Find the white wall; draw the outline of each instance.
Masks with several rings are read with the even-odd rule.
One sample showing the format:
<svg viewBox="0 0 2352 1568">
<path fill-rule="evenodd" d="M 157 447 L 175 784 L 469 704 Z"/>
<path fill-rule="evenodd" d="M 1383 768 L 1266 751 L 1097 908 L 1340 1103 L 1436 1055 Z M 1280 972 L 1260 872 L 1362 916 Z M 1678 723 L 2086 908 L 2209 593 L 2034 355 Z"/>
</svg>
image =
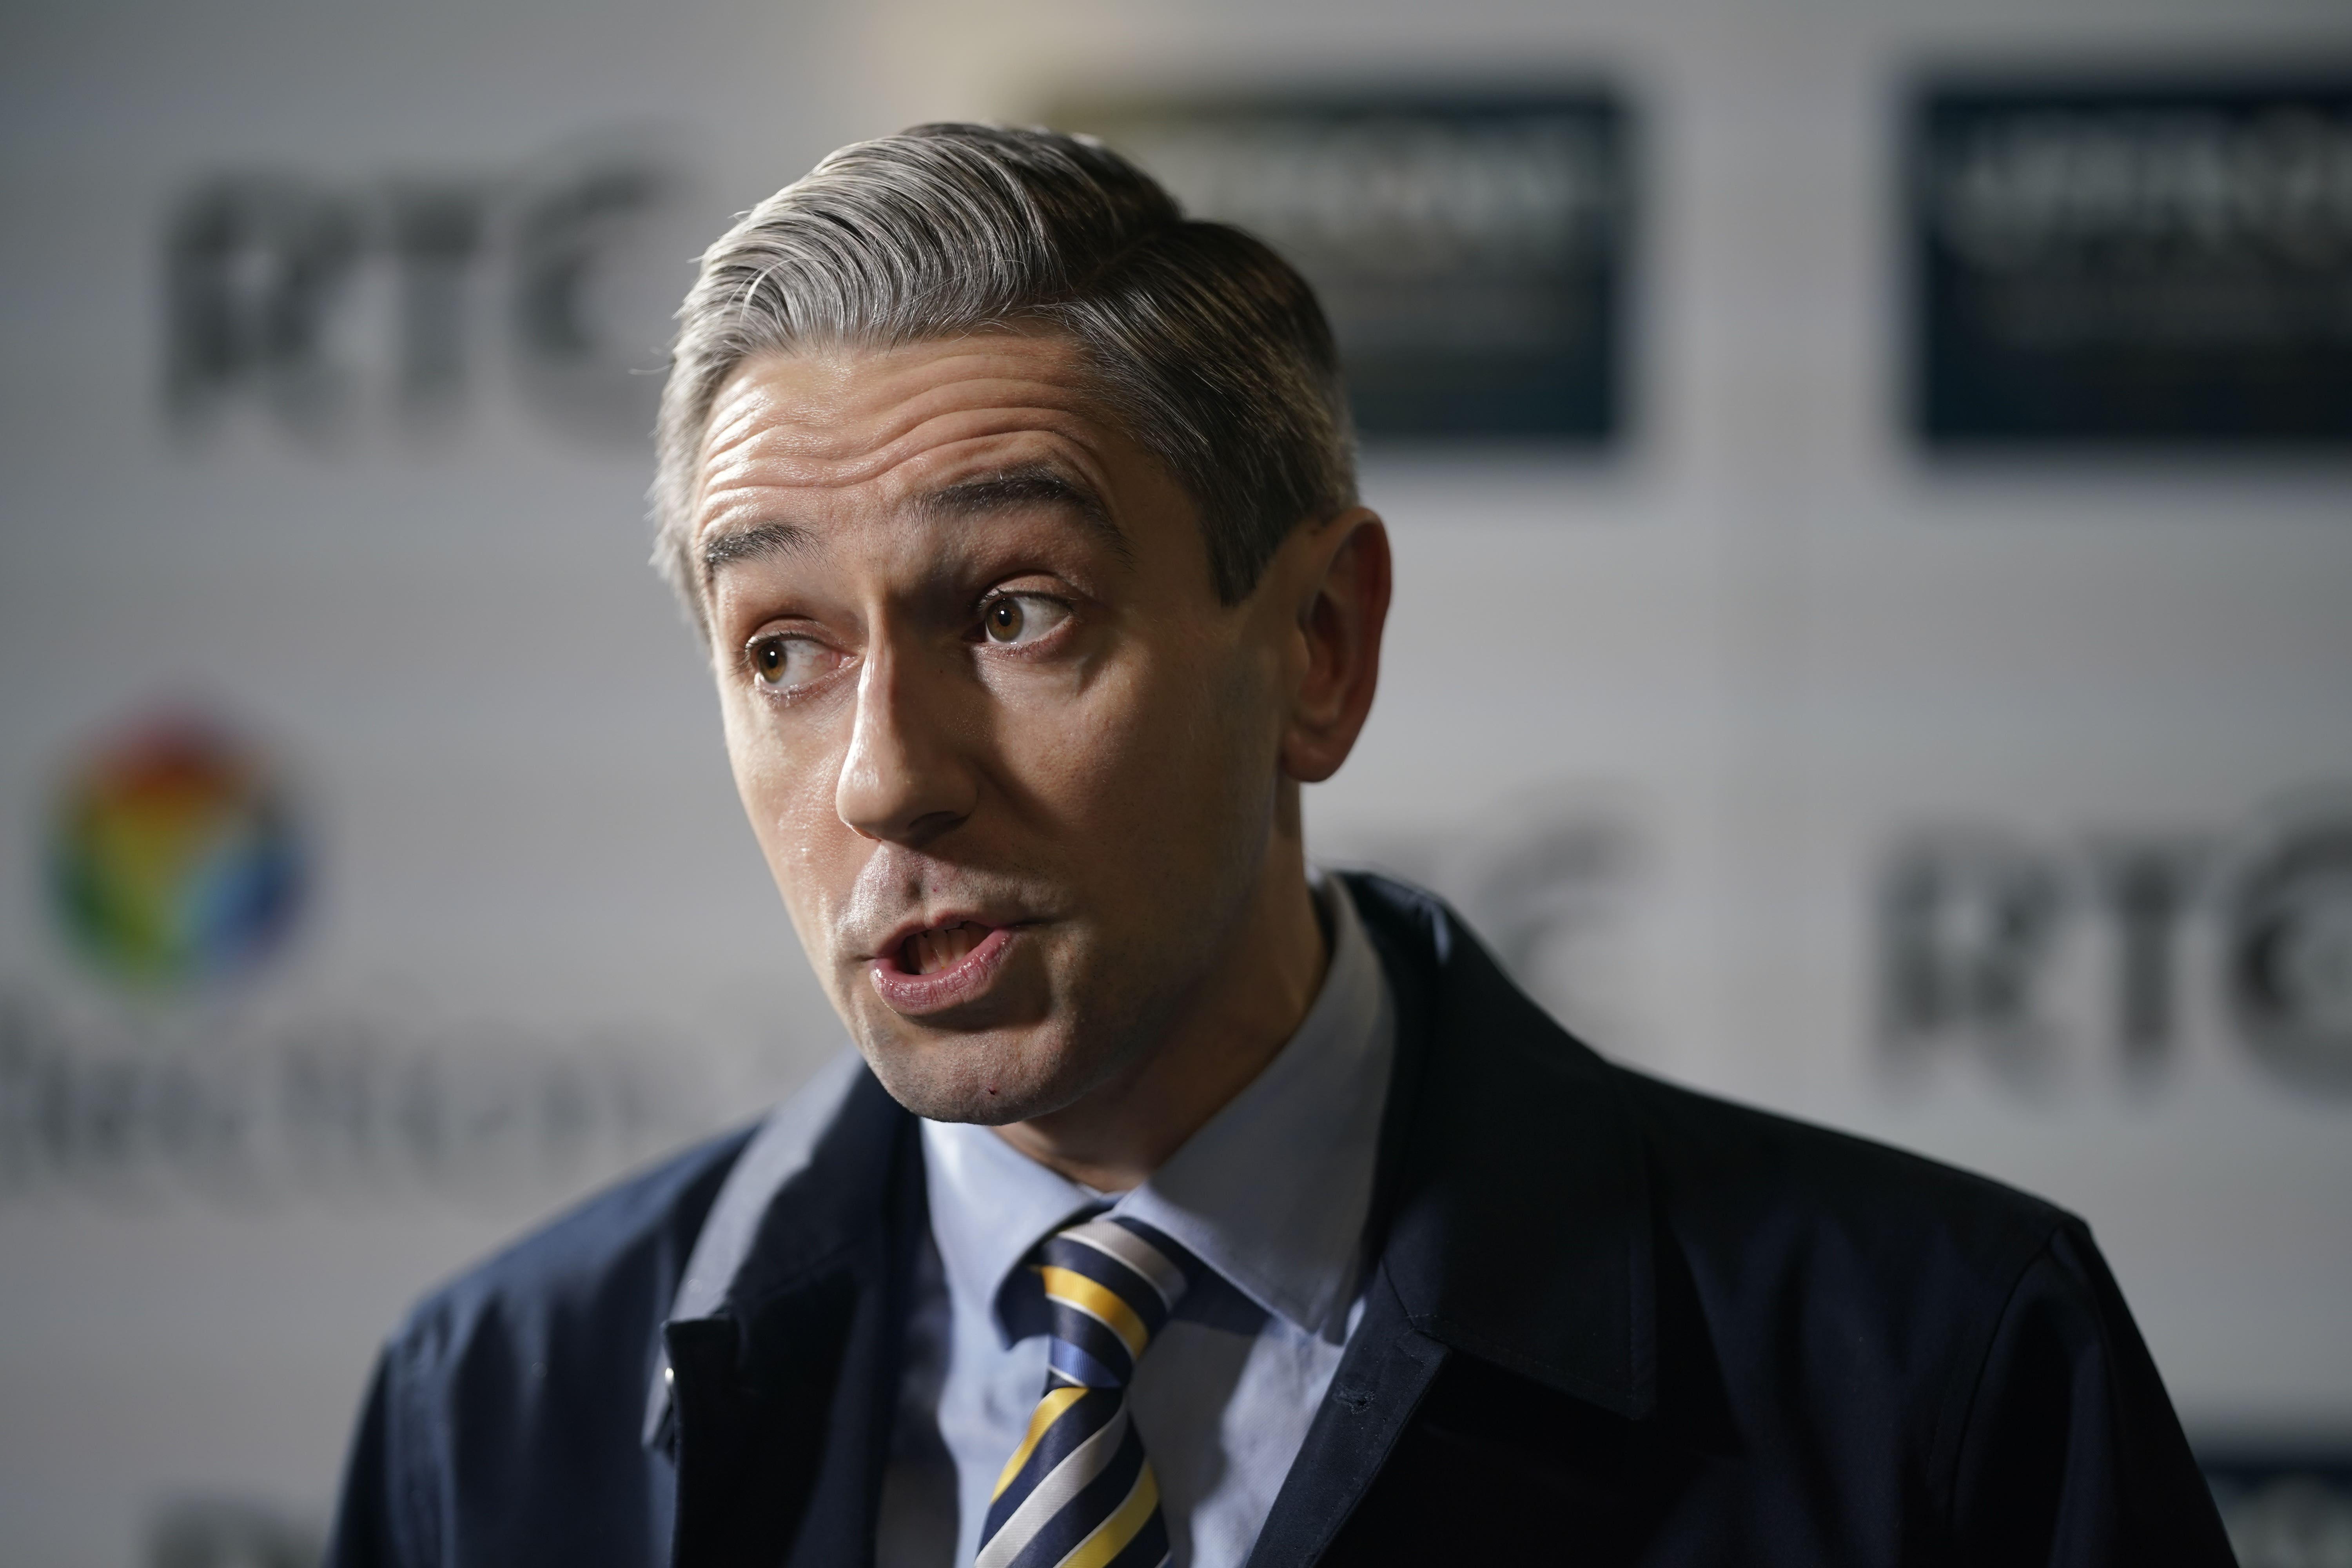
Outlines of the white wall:
<svg viewBox="0 0 2352 1568">
<path fill-rule="evenodd" d="M 2352 1428 L 2352 1098 L 2291 1086 L 2256 1063 L 2221 1016 L 2211 915 L 2182 931 L 2182 1035 L 2168 1071 L 2130 1080 L 2110 1045 L 2108 931 L 2077 897 L 2046 996 L 2056 1078 L 2021 1089 L 1955 1047 L 1910 1075 L 1890 1070 L 1877 1033 L 1874 899 L 1888 852 L 1916 831 L 1950 826 L 2015 836 L 2078 878 L 2095 841 L 2149 832 L 2213 840 L 2222 862 L 2288 791 L 2352 785 L 2352 468 L 2339 461 L 1927 463 L 1903 437 L 1894 125 L 1908 74 L 1942 62 L 2352 58 L 2352 18 L 2338 3 L 1864 5 L 1858 3 L 752 6 L 706 2 L 656 6 L 18 5 L 0 30 L 0 993 L 87 1059 L 188 1062 L 209 1083 L 294 1041 L 365 1031 L 380 1057 L 444 1062 L 463 1104 L 509 1105 L 567 1058 L 646 1099 L 565 1158 L 380 1154 L 308 1165 L 274 1146 L 215 1176 L 167 1148 L 0 1167 L 0 1559 L 31 1564 L 128 1564 L 172 1498 L 239 1495 L 322 1515 L 373 1343 L 418 1290 L 615 1163 L 757 1110 L 838 1038 L 741 827 L 693 650 L 643 561 L 643 447 L 583 441 L 534 414 L 486 294 L 468 409 L 439 436 L 409 433 L 379 402 L 331 450 L 309 450 L 255 416 L 204 439 L 175 432 L 161 399 L 160 236 L 172 204 L 210 174 L 275 167 L 357 189 L 397 174 L 532 177 L 601 148 L 648 149 L 695 176 L 658 225 L 636 296 L 682 289 L 691 255 L 725 219 L 842 142 L 923 118 L 1022 116 L 1074 91 L 1262 81 L 1613 75 L 1641 117 L 1645 182 L 1632 439 L 1612 458 L 1375 451 L 1365 489 L 1395 526 L 1402 576 L 1382 696 L 1359 755 L 1309 805 L 1319 845 L 1430 869 L 1475 894 L 1479 863 L 1549 819 L 1610 824 L 1633 849 L 1556 1003 L 1612 1048 L 1668 1074 L 1895 1140 L 2042 1190 L 2090 1217 L 2194 1428 L 2294 1434 Z M 245 986 L 203 999 L 127 1000 L 86 975 L 51 930 L 41 870 L 50 792 L 95 735 L 185 696 L 250 727 L 290 774 L 317 853 L 319 899 L 288 954 Z M 658 311 L 638 308 L 642 362 L 657 363 Z"/>
</svg>

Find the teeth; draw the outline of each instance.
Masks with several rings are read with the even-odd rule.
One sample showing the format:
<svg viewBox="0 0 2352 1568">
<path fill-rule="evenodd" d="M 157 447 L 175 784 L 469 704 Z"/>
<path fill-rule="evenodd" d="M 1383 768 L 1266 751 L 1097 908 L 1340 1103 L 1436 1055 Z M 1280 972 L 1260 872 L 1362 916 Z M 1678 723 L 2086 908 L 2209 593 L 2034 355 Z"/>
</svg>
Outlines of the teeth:
<svg viewBox="0 0 2352 1568">
<path fill-rule="evenodd" d="M 967 922 L 959 922 L 955 925 L 919 932 L 908 941 L 908 951 L 915 973 L 921 974 L 934 973 L 954 966 L 971 952 L 985 935 L 984 930 Z"/>
</svg>

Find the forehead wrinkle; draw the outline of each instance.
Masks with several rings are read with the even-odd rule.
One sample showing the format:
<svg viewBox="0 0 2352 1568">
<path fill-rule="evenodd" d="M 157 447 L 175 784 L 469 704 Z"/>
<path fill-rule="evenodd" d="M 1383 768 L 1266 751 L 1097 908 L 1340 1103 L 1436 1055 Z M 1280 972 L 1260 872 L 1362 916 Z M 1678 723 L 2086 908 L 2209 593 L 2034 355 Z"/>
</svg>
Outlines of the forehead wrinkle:
<svg viewBox="0 0 2352 1568">
<path fill-rule="evenodd" d="M 1041 421 L 1034 407 L 958 408 L 930 415 L 886 445 L 845 463 L 827 463 L 797 451 L 761 451 L 777 431 L 771 427 L 748 433 L 740 449 L 712 453 L 699 500 L 698 536 L 710 531 L 746 492 L 800 489 L 841 491 L 876 485 L 895 508 L 919 501 L 926 468 L 960 467 L 970 460 L 958 450 L 1010 437 L 1034 437 L 1057 449 L 1055 461 L 1015 456 L 992 467 L 1008 472 L 1020 469 L 1041 479 L 1057 473 L 1078 508 L 1108 519 L 1105 484 L 1088 443 L 1065 418 Z"/>
<path fill-rule="evenodd" d="M 716 400 L 704 446 L 697 539 L 725 530 L 730 514 L 756 511 L 755 530 L 774 536 L 748 552 L 758 555 L 814 544 L 804 526 L 775 517 L 763 490 L 856 489 L 882 479 L 887 504 L 922 507 L 920 472 L 888 482 L 902 468 L 956 467 L 953 448 L 1000 437 L 1034 436 L 1068 448 L 1058 464 L 1016 461 L 999 466 L 1066 492 L 1061 497 L 1118 556 L 1128 558 L 1129 542 L 1109 518 L 1088 427 L 1100 418 L 1087 411 L 1085 385 L 1053 378 L 1073 355 L 1056 352 L 1044 367 L 997 338 L 959 352 L 899 362 L 891 353 L 838 353 L 761 356 L 746 362 Z M 1055 481 L 1054 469 L 1076 470 Z"/>
<path fill-rule="evenodd" d="M 834 429 L 829 441 L 814 429 L 790 433 L 777 426 L 769 432 L 782 438 L 784 450 L 774 457 L 799 482 L 849 486 L 876 479 L 927 455 L 974 439 L 1035 431 L 1078 441 L 1074 425 L 1085 423 L 1084 412 L 1049 400 L 1012 397 L 971 398 L 972 383 L 934 389 L 892 403 L 882 416 L 861 429 Z"/>
<path fill-rule="evenodd" d="M 845 470 L 839 479 L 852 483 L 890 465 L 889 451 L 941 413 L 996 411 L 1012 416 L 1088 418 L 1086 377 L 1076 373 L 1075 352 L 1053 349 L 1043 363 L 1009 346 L 1035 340 L 1006 335 L 956 352 L 902 357 L 906 351 L 824 351 L 760 355 L 745 362 L 719 392 L 704 442 L 704 464 L 735 447 L 757 444 L 765 458 L 797 458 Z"/>
</svg>

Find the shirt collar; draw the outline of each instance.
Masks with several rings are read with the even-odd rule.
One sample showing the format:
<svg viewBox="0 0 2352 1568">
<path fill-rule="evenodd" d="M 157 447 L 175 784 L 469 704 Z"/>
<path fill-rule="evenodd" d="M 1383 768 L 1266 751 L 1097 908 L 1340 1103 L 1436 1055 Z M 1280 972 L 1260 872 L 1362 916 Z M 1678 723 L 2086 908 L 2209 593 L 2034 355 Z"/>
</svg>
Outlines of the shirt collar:
<svg viewBox="0 0 2352 1568">
<path fill-rule="evenodd" d="M 1308 1332 L 1338 1341 L 1354 1296 L 1395 1042 L 1395 1009 L 1384 974 L 1349 894 L 1338 879 L 1320 879 L 1316 890 L 1330 921 L 1331 953 L 1323 985 L 1298 1030 L 1256 1077 L 1139 1187 L 1114 1201 L 1109 1211 L 1144 1220 L 1171 1236 L 1253 1302 Z M 1000 1310 L 1003 1286 L 1040 1240 L 1080 1212 L 1103 1205 L 1106 1197 L 1024 1157 L 987 1127 L 925 1121 L 922 1130 L 932 1229 L 957 1310 L 986 1310 L 1004 1344 L 1013 1340 Z"/>
</svg>

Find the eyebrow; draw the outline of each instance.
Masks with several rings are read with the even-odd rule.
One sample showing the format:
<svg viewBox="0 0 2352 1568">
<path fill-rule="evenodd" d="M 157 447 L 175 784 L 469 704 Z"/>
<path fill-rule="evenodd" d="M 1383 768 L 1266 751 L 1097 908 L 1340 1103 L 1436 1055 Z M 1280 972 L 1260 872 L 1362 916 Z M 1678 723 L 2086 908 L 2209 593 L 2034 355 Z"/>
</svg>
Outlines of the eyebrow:
<svg viewBox="0 0 2352 1568">
<path fill-rule="evenodd" d="M 932 520 L 965 518 L 1029 505 L 1055 506 L 1075 514 L 1123 564 L 1133 564 L 1132 546 L 1094 489 L 1056 468 L 1040 463 L 1019 465 L 971 478 L 924 495 L 915 503 L 920 515 Z"/>
<path fill-rule="evenodd" d="M 809 531 L 800 525 L 780 522 L 765 522 L 726 532 L 708 542 L 701 555 L 706 584 L 714 581 L 723 568 L 736 562 L 796 553 L 813 542 Z"/>
<path fill-rule="evenodd" d="M 1074 514 L 1125 564 L 1133 564 L 1132 546 L 1095 489 L 1057 468 L 1043 464 L 1024 464 L 977 476 L 921 495 L 913 503 L 918 514 L 931 521 L 961 519 L 1030 505 L 1055 505 Z M 768 521 L 728 531 L 708 541 L 701 554 L 706 584 L 714 581 L 725 567 L 739 562 L 796 554 L 814 543 L 811 530 L 793 522 Z"/>
</svg>

